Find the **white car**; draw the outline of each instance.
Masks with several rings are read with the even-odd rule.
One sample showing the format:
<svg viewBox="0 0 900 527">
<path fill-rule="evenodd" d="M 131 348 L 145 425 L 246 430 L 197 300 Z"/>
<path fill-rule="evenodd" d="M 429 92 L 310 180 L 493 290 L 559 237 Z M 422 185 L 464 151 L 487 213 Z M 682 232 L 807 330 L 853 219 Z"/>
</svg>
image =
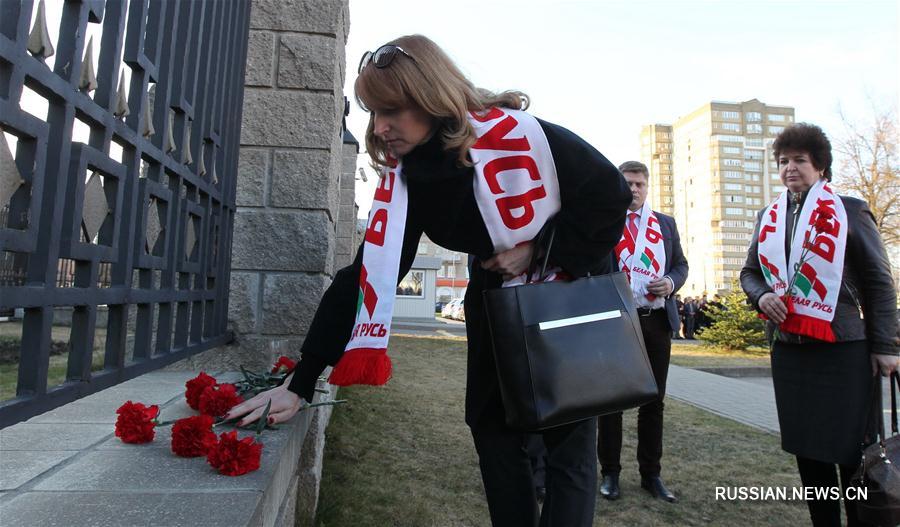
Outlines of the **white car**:
<svg viewBox="0 0 900 527">
<path fill-rule="evenodd" d="M 442 309 L 441 314 L 443 317 L 455 319 L 459 318 L 458 314 L 462 309 L 463 299 L 459 298 L 456 298 L 447 303 Z"/>
</svg>

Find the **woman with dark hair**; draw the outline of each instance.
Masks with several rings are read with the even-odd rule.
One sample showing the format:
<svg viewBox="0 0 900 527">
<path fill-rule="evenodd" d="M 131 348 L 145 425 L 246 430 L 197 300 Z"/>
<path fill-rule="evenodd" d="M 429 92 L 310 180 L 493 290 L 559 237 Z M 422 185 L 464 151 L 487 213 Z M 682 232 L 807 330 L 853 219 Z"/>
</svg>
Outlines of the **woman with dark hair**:
<svg viewBox="0 0 900 527">
<path fill-rule="evenodd" d="M 424 36 L 404 36 L 363 55 L 355 88 L 358 103 L 371 114 L 365 140 L 372 163 L 382 171 L 364 242 L 353 265 L 339 271 L 323 297 L 301 349 L 302 357 L 289 382 L 233 408 L 228 417 L 245 415 L 244 422 L 257 420 L 269 399 L 274 422 L 284 421 L 295 414 L 302 398 L 311 400 L 316 380 L 327 365 L 335 366 L 329 381 L 336 384 L 383 384 L 391 374 L 386 352 L 395 286 L 411 267 L 421 233 L 445 248 L 476 256 L 464 303 L 468 338 L 468 374 L 466 392 L 466 417 L 478 455 L 491 518 L 494 525 L 532 526 L 591 526 L 596 496 L 596 418 L 553 428 L 540 433 L 548 451 L 545 501 L 539 513 L 530 460 L 525 449 L 526 433 L 507 427 L 481 294 L 487 289 L 520 284 L 533 252 L 546 250 L 531 243 L 543 226 L 552 221 L 556 234 L 548 256 L 557 276 L 575 277 L 609 271 L 609 253 L 620 238 L 631 193 L 621 174 L 604 156 L 572 132 L 526 114 L 527 98 L 520 92 L 491 93 L 475 87 L 436 44 Z"/>
<path fill-rule="evenodd" d="M 875 419 L 873 402 L 876 374 L 887 376 L 900 365 L 897 342 L 896 294 L 885 249 L 871 213 L 864 200 L 836 195 L 830 187 L 832 158 L 830 141 L 818 126 L 802 123 L 787 127 L 774 141 L 773 150 L 786 191 L 760 212 L 740 282 L 751 303 L 764 315 L 774 336 L 771 355 L 772 371 L 783 449 L 795 455 L 804 487 L 839 487 L 835 465 L 839 465 L 840 487 L 846 489 L 852 474 L 859 464 L 862 443 L 871 440 Z M 841 526 L 840 500 L 811 500 L 807 502 L 813 526 Z M 848 525 L 863 525 L 856 517 L 853 493 L 845 502 Z"/>
</svg>

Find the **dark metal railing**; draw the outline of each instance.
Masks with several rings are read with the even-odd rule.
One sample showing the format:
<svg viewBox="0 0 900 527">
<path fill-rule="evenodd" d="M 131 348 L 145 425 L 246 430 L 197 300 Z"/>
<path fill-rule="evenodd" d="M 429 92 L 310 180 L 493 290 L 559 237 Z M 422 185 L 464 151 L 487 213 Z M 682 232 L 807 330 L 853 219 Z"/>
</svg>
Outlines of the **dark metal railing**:
<svg viewBox="0 0 900 527">
<path fill-rule="evenodd" d="M 0 313 L 21 309 L 21 341 L 15 394 L 0 403 L 0 423 L 2 427 L 231 340 L 226 324 L 235 187 L 250 9 L 249 0 L 207 1 L 177 0 L 73 0 L 36 5 L 30 0 L 0 0 L 0 129 L 0 280 Z M 50 357 L 61 332 L 53 320 L 67 311 L 68 354 Z M 57 42 L 51 41 L 46 19 L 50 8 L 60 9 Z M 64 360 L 65 380 L 48 382 L 49 371 L 60 367 L 57 360 Z M 34 115 L 33 106 L 46 109 L 46 119 Z"/>
</svg>

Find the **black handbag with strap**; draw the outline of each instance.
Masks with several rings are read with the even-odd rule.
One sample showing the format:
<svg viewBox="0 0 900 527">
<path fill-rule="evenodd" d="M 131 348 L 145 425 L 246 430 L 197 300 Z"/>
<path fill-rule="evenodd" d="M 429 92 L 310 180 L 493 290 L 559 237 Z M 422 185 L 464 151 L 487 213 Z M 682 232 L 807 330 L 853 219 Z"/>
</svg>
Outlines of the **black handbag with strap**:
<svg viewBox="0 0 900 527">
<path fill-rule="evenodd" d="M 873 402 L 878 410 L 879 431 L 880 435 L 878 441 L 863 448 L 860 466 L 851 479 L 850 486 L 865 490 L 864 498 L 856 503 L 858 519 L 873 525 L 894 527 L 900 524 L 900 435 L 898 427 L 896 392 L 900 387 L 900 373 L 894 371 L 889 379 L 891 395 L 891 435 L 887 436 L 885 432 L 880 376 L 875 384 Z"/>
<path fill-rule="evenodd" d="M 537 257 L 545 236 L 549 236 L 539 277 L 544 277 L 554 231 L 545 227 L 537 237 L 526 284 L 484 291 L 484 300 L 507 425 L 520 430 L 539 430 L 640 406 L 658 397 L 658 390 L 647 355 L 630 286 L 624 273 L 620 272 L 565 281 L 535 282 L 530 280 L 536 269 Z"/>
</svg>

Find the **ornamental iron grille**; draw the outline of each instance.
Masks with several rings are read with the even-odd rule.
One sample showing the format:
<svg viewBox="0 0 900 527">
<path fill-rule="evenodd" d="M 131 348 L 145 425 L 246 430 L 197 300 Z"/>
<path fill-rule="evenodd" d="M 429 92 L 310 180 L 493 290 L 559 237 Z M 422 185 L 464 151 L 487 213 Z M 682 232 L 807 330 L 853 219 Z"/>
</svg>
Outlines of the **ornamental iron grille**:
<svg viewBox="0 0 900 527">
<path fill-rule="evenodd" d="M 172 0 L 76 0 L 60 1 L 2 0 L 0 8 L 0 318 L 0 428 L 232 340 L 227 327 L 228 287 L 250 0 L 208 1 Z"/>
</svg>

